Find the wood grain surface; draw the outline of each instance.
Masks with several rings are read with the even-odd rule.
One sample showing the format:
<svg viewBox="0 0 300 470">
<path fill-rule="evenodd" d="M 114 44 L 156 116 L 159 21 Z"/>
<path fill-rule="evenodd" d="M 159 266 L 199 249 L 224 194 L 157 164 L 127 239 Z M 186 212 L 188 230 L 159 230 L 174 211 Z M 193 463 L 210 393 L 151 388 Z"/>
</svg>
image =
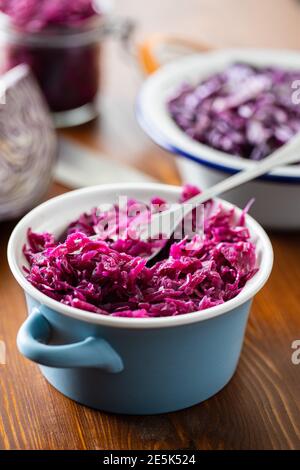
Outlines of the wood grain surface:
<svg viewBox="0 0 300 470">
<path fill-rule="evenodd" d="M 275 265 L 270 280 L 254 301 L 244 347 L 237 372 L 228 386 L 208 401 L 184 411 L 159 416 L 129 417 L 98 412 L 72 402 L 51 387 L 41 375 L 37 366 L 23 358 L 18 352 L 15 344 L 16 334 L 26 315 L 23 295 L 9 271 L 6 258 L 6 245 L 15 222 L 0 224 L 0 340 L 5 341 L 7 349 L 7 364 L 0 366 L 0 449 L 232 449 L 300 449 L 300 365 L 293 365 L 291 343 L 300 337 L 300 233 L 271 233 L 275 254 Z M 118 13 L 132 16 L 139 24 L 138 37 L 157 31 L 176 33 L 207 42 L 215 47 L 232 46 L 256 46 L 300 48 L 300 7 L 296 0 L 175 0 L 158 1 L 120 0 L 115 2 Z M 134 117 L 134 97 L 141 81 L 140 72 L 114 42 L 108 42 L 104 59 L 103 107 L 101 117 L 93 123 L 64 133 L 88 147 L 103 151 L 114 161 L 125 161 L 165 182 L 176 184 L 180 182 L 172 157 L 156 147 L 139 129 Z M 68 189 L 54 184 L 47 197 L 64 192 Z"/>
</svg>

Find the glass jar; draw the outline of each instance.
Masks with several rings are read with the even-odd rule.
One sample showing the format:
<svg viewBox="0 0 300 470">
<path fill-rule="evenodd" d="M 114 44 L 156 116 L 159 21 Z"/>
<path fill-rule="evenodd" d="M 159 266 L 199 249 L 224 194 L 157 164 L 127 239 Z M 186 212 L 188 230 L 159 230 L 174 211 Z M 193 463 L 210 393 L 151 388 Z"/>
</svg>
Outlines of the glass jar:
<svg viewBox="0 0 300 470">
<path fill-rule="evenodd" d="M 107 34 L 116 33 L 124 37 L 130 33 L 131 25 L 130 21 L 110 19 L 112 18 L 105 12 L 100 15 L 96 15 L 87 20 L 82 25 L 75 27 L 63 27 L 47 29 L 37 32 L 30 32 L 15 28 L 6 15 L 0 14 L 0 38 L 2 49 L 0 68 L 2 73 L 22 63 L 28 64 L 35 76 L 43 92 L 52 113 L 57 127 L 65 127 L 82 124 L 94 118 L 98 114 L 97 101 L 101 74 L 100 63 L 102 43 Z"/>
</svg>

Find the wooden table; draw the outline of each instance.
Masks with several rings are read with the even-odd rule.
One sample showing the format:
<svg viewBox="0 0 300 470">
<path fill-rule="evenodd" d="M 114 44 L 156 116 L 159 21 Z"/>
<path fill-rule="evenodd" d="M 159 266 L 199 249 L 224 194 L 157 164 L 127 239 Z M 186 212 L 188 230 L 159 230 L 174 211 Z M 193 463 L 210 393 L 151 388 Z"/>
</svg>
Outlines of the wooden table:
<svg viewBox="0 0 300 470">
<path fill-rule="evenodd" d="M 293 340 L 300 339 L 300 233 L 271 235 L 275 253 L 275 265 L 270 281 L 256 297 L 253 306 L 241 360 L 236 374 L 228 386 L 213 398 L 188 410 L 161 416 L 134 417 L 111 415 L 95 411 L 79 405 L 61 395 L 46 382 L 35 365 L 26 360 L 18 353 L 15 343 L 16 334 L 26 314 L 23 295 L 9 271 L 6 259 L 6 244 L 14 223 L 0 224 L 0 338 L 7 343 L 7 364 L 0 367 L 0 449 L 7 449 L 268 449 L 300 449 L 300 366 L 293 365 L 291 359 Z M 138 0 L 118 1 L 117 10 L 136 18 L 140 25 L 140 35 L 159 30 L 184 34 L 206 41 L 215 46 L 266 46 L 299 48 L 300 7 L 295 0 L 207 0 L 176 0 L 176 8 L 173 0 L 142 2 Z M 139 129 L 133 114 L 133 101 L 140 79 L 138 73 L 114 43 L 108 43 L 105 58 L 106 73 L 104 82 L 105 108 L 100 119 L 92 124 L 68 131 L 67 135 L 90 147 L 104 151 L 113 159 L 125 161 L 168 183 L 180 183 L 171 157 L 157 148 Z M 63 192 L 67 189 L 54 184 L 49 196 Z"/>
</svg>

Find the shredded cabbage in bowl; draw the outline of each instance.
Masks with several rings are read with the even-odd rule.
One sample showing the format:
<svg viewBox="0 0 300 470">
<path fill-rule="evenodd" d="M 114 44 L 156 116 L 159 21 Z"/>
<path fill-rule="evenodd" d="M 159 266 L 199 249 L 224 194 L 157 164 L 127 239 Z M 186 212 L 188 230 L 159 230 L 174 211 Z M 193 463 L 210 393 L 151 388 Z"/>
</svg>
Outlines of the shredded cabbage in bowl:
<svg viewBox="0 0 300 470">
<path fill-rule="evenodd" d="M 122 208 L 112 206 L 112 211 L 100 212 L 95 209 L 83 214 L 75 221 L 69 225 L 59 241 L 52 233 L 35 233 L 29 228 L 28 233 L 28 244 L 22 249 L 29 265 L 23 269 L 29 282 L 46 295 L 66 305 L 95 313 L 113 316 L 139 318 L 173 316 L 202 310 L 225 302 L 238 295 L 250 278 L 257 272 L 255 246 L 250 239 L 250 234 L 245 222 L 246 208 L 237 219 L 234 209 L 228 210 L 219 203 L 209 201 L 205 204 L 204 235 L 194 235 L 192 240 L 184 239 L 171 242 L 169 252 L 150 268 L 146 266 L 146 258 L 160 240 L 144 242 L 127 237 L 113 241 L 105 228 L 105 221 L 110 219 L 113 209 L 122 212 Z M 200 192 L 196 187 L 184 186 L 180 202 L 187 200 Z M 161 198 L 154 198 L 151 202 L 159 205 L 162 211 L 167 205 Z M 127 217 L 126 224 L 129 228 L 135 222 L 133 218 Z M 88 237 L 95 234 L 99 235 L 95 241 Z M 99 232 L 99 221 L 105 229 Z M 128 204 L 140 204 L 131 199 Z M 125 211 L 121 218 L 124 223 Z"/>
<path fill-rule="evenodd" d="M 237 63 L 230 66 L 223 71 L 215 74 L 195 85 L 184 83 L 177 89 L 172 97 L 167 101 L 167 108 L 173 120 L 189 137 L 212 148 L 234 155 L 253 160 L 261 160 L 290 140 L 300 129 L 300 108 L 298 102 L 293 101 L 293 84 L 300 80 L 300 70 L 287 70 L 277 67 L 268 67 L 258 68 L 245 63 Z"/>
</svg>

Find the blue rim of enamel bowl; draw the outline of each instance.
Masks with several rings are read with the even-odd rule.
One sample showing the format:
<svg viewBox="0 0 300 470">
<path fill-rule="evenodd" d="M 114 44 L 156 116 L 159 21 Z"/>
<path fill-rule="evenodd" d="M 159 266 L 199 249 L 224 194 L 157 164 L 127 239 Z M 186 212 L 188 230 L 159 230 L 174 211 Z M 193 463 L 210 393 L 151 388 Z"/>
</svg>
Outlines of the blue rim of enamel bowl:
<svg viewBox="0 0 300 470">
<path fill-rule="evenodd" d="M 196 163 L 224 173 L 233 174 L 245 169 L 250 161 L 249 160 L 234 156 L 214 149 L 199 143 L 199 150 L 196 155 L 189 149 L 185 149 L 183 144 L 176 141 L 187 135 L 179 128 L 169 115 L 162 103 L 163 99 L 168 99 L 164 96 L 165 90 L 162 95 L 157 97 L 158 105 L 163 111 L 163 115 L 161 121 L 159 112 L 155 119 L 151 115 L 153 103 L 156 96 L 160 94 L 160 89 L 166 89 L 166 82 L 168 85 L 168 76 L 176 75 L 179 64 L 182 71 L 188 65 L 187 70 L 189 70 L 191 63 L 197 65 L 198 56 L 190 56 L 173 62 L 164 66 L 149 77 L 142 86 L 137 98 L 135 109 L 137 121 L 141 127 L 150 138 L 163 149 L 174 154 L 184 157 Z M 290 167 L 283 167 L 278 169 L 259 178 L 262 181 L 271 182 L 276 182 L 299 185 L 300 181 L 300 164 L 295 175 L 287 174 L 280 174 L 280 170 L 285 170 Z M 296 53 L 292 51 L 245 50 L 241 52 L 246 56 L 249 55 L 251 63 L 251 55 L 261 55 L 262 57 L 275 55 L 290 54 L 294 59 Z M 227 50 L 211 53 L 207 53 L 205 57 L 213 56 L 220 58 L 226 55 L 232 56 L 241 53 L 240 50 Z M 164 130 L 164 119 L 168 116 L 176 128 L 176 137 L 173 127 L 173 134 L 172 138 L 168 135 L 168 131 Z M 205 149 L 209 149 L 211 155 L 203 155 Z M 236 166 L 232 166 L 232 158 L 236 158 Z M 194 146 L 198 144 L 194 139 L 188 138 L 193 142 Z M 300 55 L 297 53 L 297 63 L 300 62 Z M 151 98 L 151 103 L 149 106 L 149 90 Z M 178 83 L 182 82 L 183 79 L 179 78 Z M 200 59 L 203 60 L 204 53 Z M 201 151 L 202 146 L 203 154 Z"/>
</svg>

